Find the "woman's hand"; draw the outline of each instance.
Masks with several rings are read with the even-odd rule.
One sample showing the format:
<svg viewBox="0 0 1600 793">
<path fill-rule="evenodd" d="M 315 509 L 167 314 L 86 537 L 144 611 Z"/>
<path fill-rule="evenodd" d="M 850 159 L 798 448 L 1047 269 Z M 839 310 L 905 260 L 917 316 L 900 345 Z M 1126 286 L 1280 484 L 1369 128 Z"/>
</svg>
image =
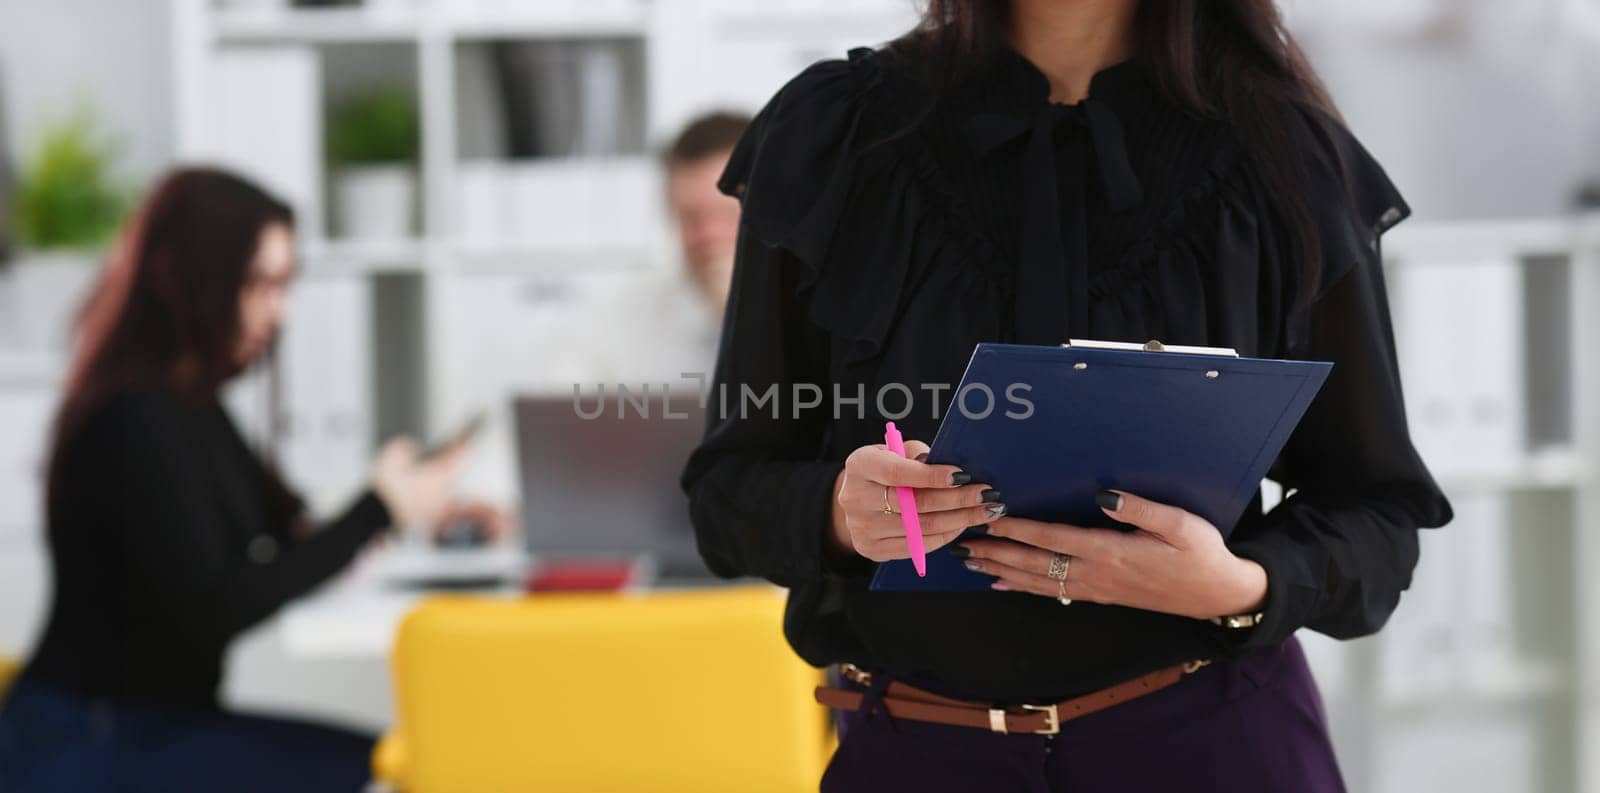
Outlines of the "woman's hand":
<svg viewBox="0 0 1600 793">
<path fill-rule="evenodd" d="M 387 508 L 396 528 L 403 530 L 434 526 L 451 501 L 459 468 L 467 448 L 465 444 L 456 444 L 429 458 L 421 458 L 418 444 L 410 438 L 397 438 L 386 443 L 379 451 L 372 469 L 372 487 Z"/>
<path fill-rule="evenodd" d="M 836 481 L 830 534 L 837 550 L 848 551 L 877 562 L 910 557 L 895 494 L 887 487 L 902 486 L 913 487 L 927 552 L 949 543 L 970 526 L 990 523 L 1005 513 L 1000 493 L 984 484 L 970 482 L 970 475 L 951 465 L 932 465 L 922 462 L 929 447 L 924 443 L 907 440 L 904 458 L 880 444 L 864 446 L 851 453 Z M 886 506 L 894 511 L 885 513 Z"/>
<path fill-rule="evenodd" d="M 1061 595 L 1061 583 L 1047 576 L 1053 554 L 1062 553 L 1071 557 L 1065 581 L 1065 596 L 1072 599 L 1125 606 L 1203 619 L 1260 610 L 1267 592 L 1267 573 L 1258 563 L 1235 556 L 1227 548 L 1219 531 L 1208 521 L 1185 510 L 1116 491 L 1102 491 L 1101 508 L 1112 518 L 1139 528 L 1129 533 L 1110 528 L 1087 528 L 1008 517 L 994 522 L 987 534 L 1023 544 L 974 539 L 960 545 L 970 550 L 967 567 L 1000 578 L 992 587 L 1004 591 L 1020 591 L 1055 598 Z"/>
</svg>

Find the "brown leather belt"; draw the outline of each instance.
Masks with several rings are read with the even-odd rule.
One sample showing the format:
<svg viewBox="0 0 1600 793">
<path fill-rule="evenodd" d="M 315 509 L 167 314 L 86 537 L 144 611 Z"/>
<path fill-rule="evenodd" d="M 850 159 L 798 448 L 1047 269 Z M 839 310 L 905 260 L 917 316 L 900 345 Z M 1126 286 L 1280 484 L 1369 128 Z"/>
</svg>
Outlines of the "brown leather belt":
<svg viewBox="0 0 1600 793">
<path fill-rule="evenodd" d="M 884 689 L 881 704 L 891 717 L 939 724 L 987 729 L 997 733 L 1053 735 L 1057 733 L 1062 723 L 1156 691 L 1176 683 L 1185 676 L 1208 664 L 1210 660 L 1193 660 L 1154 671 L 1109 687 L 1053 704 L 1043 705 L 1023 705 L 1004 708 L 949 698 L 893 680 Z M 858 710 L 865 696 L 863 692 L 820 686 L 815 689 L 815 699 L 827 707 L 844 710 Z M 842 664 L 841 671 L 845 677 L 863 686 L 872 686 L 871 674 L 852 664 Z"/>
</svg>

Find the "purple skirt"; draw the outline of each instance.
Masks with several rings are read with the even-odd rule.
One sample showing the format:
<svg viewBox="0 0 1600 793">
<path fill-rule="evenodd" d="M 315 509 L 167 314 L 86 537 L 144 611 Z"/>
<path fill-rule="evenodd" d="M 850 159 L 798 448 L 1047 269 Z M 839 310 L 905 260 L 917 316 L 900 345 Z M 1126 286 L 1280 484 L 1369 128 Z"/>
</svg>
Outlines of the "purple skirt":
<svg viewBox="0 0 1600 793">
<path fill-rule="evenodd" d="M 1323 703 L 1298 640 L 1293 638 L 1233 661 L 1216 661 L 1162 690 L 1064 723 L 1058 736 L 1012 735 L 891 718 L 881 711 L 840 713 L 841 742 L 821 781 L 822 793 L 999 791 L 1035 793 L 1143 793 L 1147 791 L 1340 793 L 1345 790 L 1328 733 Z"/>
</svg>

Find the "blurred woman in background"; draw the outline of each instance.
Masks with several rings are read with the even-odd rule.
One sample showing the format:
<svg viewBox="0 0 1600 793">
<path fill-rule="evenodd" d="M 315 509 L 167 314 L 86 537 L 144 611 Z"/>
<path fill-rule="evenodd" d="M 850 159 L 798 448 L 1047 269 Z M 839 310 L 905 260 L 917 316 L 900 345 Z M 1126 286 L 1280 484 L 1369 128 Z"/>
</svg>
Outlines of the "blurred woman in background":
<svg viewBox="0 0 1600 793">
<path fill-rule="evenodd" d="M 128 227 L 79 319 L 78 345 L 56 422 L 48 466 L 48 539 L 53 562 L 54 598 L 44 635 L 0 713 L 0 788 L 7 791 L 190 790 L 358 791 L 367 782 L 372 737 L 328 727 L 224 711 L 218 697 L 225 651 L 236 636 L 344 568 L 362 547 L 392 526 L 429 525 L 447 508 L 462 450 L 454 447 L 426 460 L 406 438 L 387 443 L 373 463 L 371 484 L 341 515 L 316 528 L 306 519 L 303 502 L 245 442 L 219 401 L 219 389 L 268 351 L 282 321 L 287 290 L 296 270 L 292 210 L 241 178 L 213 169 L 185 169 L 168 176 L 147 198 Z"/>
</svg>

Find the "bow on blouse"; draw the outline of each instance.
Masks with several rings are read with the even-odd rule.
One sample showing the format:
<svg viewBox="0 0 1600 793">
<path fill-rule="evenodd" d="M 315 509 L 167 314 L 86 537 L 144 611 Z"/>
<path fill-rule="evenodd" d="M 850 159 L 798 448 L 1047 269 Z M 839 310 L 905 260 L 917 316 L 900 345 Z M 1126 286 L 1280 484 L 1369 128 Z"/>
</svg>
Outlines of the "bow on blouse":
<svg viewBox="0 0 1600 793">
<path fill-rule="evenodd" d="M 1024 213 L 1014 304 L 1019 343 L 1056 344 L 1088 332 L 1087 174 L 1092 147 L 1095 167 L 1111 211 L 1123 211 L 1139 204 L 1142 191 L 1128 158 L 1121 123 L 1108 105 L 1091 97 L 1075 105 L 1046 102 L 1032 116 L 991 112 L 975 115 L 965 127 L 971 143 L 984 156 L 1026 134 L 1027 142 L 1022 161 Z M 1058 172 L 1055 131 L 1065 122 L 1087 127 L 1088 139 L 1073 135 Z M 1067 309 L 1064 319 L 1061 310 L 1064 297 Z"/>
</svg>

